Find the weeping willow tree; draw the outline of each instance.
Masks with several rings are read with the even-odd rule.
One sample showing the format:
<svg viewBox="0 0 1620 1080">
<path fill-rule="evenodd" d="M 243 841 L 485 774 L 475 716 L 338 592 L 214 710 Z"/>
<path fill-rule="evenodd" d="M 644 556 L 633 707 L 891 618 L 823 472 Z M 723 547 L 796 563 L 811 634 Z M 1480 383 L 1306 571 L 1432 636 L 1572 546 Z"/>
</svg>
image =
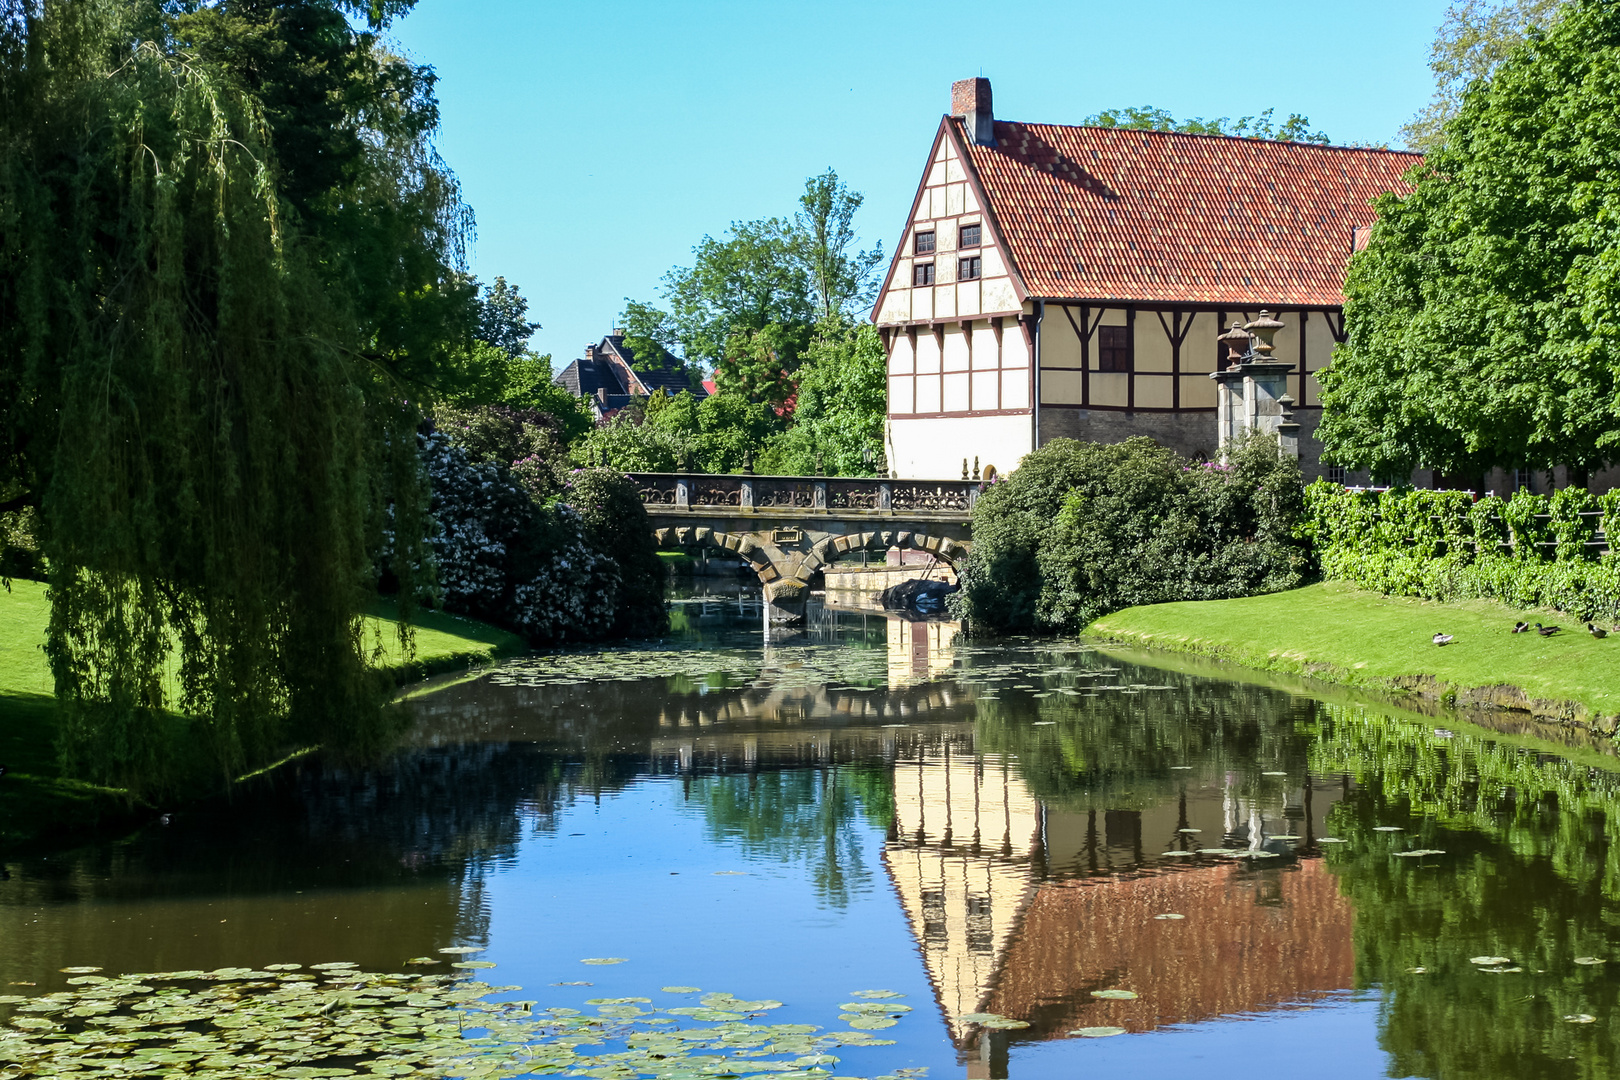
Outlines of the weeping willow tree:
<svg viewBox="0 0 1620 1080">
<path fill-rule="evenodd" d="M 371 4 L 352 12 L 333 2 L 162 3 L 157 0 L 0 0 L 0 509 L 33 508 L 53 602 L 47 646 L 61 712 L 61 752 L 69 774 L 150 793 L 176 784 L 180 746 L 225 779 L 299 744 L 362 745 L 381 735 L 383 691 L 360 614 L 375 591 L 374 563 L 389 501 L 397 568 L 409 578 L 425 523 L 415 456 L 416 407 L 455 374 L 452 359 L 471 318 L 470 289 L 457 261 L 470 220 L 430 142 L 437 120 L 430 73 L 387 55 L 373 34 L 351 29 L 348 14 L 380 27 L 409 3 Z"/>
</svg>

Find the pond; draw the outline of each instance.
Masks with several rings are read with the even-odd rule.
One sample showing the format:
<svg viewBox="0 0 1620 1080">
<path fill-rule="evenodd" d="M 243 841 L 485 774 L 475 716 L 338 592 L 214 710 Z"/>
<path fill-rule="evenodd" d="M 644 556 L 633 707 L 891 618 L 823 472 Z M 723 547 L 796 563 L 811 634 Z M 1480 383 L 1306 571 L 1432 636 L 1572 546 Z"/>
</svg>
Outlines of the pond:
<svg viewBox="0 0 1620 1080">
<path fill-rule="evenodd" d="M 529 656 L 413 696 L 408 743 L 382 763 L 302 762 L 235 804 L 174 814 L 131 837 L 8 862 L 0 886 L 0 1075 L 735 1077 L 1246 1077 L 1287 1068 L 1336 1077 L 1610 1077 L 1620 1071 L 1620 859 L 1607 828 L 1620 804 L 1620 777 L 1595 750 L 1551 754 L 1457 721 L 1136 663 L 1071 641 L 964 641 L 955 625 L 813 606 L 810 633 L 785 642 L 762 639 L 757 603 L 735 595 L 679 605 L 681 633 L 656 646 Z"/>
</svg>

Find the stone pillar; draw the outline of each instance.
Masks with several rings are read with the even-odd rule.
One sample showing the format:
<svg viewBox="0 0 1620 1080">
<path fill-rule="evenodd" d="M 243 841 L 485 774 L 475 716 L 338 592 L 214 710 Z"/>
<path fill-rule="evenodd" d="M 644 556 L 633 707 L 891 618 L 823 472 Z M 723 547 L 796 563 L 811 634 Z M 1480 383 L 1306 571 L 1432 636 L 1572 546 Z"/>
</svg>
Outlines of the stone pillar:
<svg viewBox="0 0 1620 1080">
<path fill-rule="evenodd" d="M 1236 322 L 1220 340 L 1228 344 L 1228 366 L 1210 376 L 1217 384 L 1217 433 L 1220 456 L 1224 457 L 1227 443 L 1245 431 L 1252 430 L 1269 434 L 1278 440 L 1280 455 L 1298 459 L 1299 426 L 1292 416 L 1293 399 L 1287 392 L 1287 377 L 1294 365 L 1273 357 L 1273 337 L 1285 325 L 1272 317 L 1269 311 L 1261 310 L 1259 318 L 1241 327 Z M 1252 343 L 1248 352 L 1241 355 L 1238 351 L 1244 341 Z"/>
<path fill-rule="evenodd" d="M 690 483 L 685 479 L 678 479 L 676 483 L 675 504 L 677 507 L 686 508 L 690 507 Z"/>
<path fill-rule="evenodd" d="M 745 480 L 741 483 L 740 494 L 740 507 L 751 510 L 755 507 L 754 484 L 752 480 Z"/>
<path fill-rule="evenodd" d="M 763 586 L 763 592 L 766 622 L 770 628 L 780 628 L 790 626 L 800 626 L 805 622 L 809 588 L 807 583 L 791 577 L 779 577 Z"/>
</svg>

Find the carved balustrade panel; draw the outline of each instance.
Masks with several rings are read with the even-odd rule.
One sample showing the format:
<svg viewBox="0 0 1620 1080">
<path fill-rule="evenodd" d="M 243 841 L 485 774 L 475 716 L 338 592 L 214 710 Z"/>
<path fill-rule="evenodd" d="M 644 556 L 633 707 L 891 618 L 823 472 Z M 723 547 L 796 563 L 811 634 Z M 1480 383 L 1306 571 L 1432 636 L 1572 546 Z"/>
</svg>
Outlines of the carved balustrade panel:
<svg viewBox="0 0 1620 1080">
<path fill-rule="evenodd" d="M 828 480 L 828 506 L 833 509 L 864 510 L 874 510 L 882 508 L 881 495 L 881 480 Z"/>
<path fill-rule="evenodd" d="M 807 481 L 766 478 L 758 478 L 755 483 L 755 506 L 759 508 L 794 509 L 811 509 L 816 507 L 816 484 L 812 481 Z"/>
<path fill-rule="evenodd" d="M 896 511 L 968 512 L 971 506 L 970 493 L 976 485 L 970 483 L 956 484 L 892 481 L 891 507 Z"/>
</svg>

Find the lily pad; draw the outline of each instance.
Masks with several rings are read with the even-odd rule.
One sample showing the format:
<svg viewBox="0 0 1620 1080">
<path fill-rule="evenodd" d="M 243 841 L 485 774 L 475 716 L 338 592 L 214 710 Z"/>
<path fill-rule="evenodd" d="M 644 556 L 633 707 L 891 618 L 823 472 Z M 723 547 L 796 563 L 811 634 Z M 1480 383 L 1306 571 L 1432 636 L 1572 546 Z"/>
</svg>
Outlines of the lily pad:
<svg viewBox="0 0 1620 1080">
<path fill-rule="evenodd" d="M 1476 965 L 1485 966 L 1499 966 L 1508 964 L 1512 962 L 1510 957 L 1498 956 L 1477 956 L 1470 958 L 1469 962 Z"/>
<path fill-rule="evenodd" d="M 661 988 L 661 992 L 679 994 L 700 993 L 702 988 L 689 986 L 666 986 Z"/>
<path fill-rule="evenodd" d="M 1387 826 L 1379 826 L 1373 828 L 1373 831 L 1382 832 L 1401 832 L 1405 831 L 1403 827 Z"/>
<path fill-rule="evenodd" d="M 873 999 L 892 999 L 905 997 L 906 995 L 889 990 L 863 990 L 859 991 L 851 992 L 851 996 L 856 998 Z"/>
<path fill-rule="evenodd" d="M 850 1027 L 859 1030 L 880 1030 L 895 1026 L 899 1022 L 893 1018 L 870 1016 L 861 1016 L 855 1019 L 847 1021 Z"/>
<path fill-rule="evenodd" d="M 498 964 L 488 961 L 459 961 L 451 964 L 451 967 L 457 969 L 488 969 L 495 968 Z"/>
<path fill-rule="evenodd" d="M 1576 965 L 1590 966 L 1595 966 L 1607 963 L 1604 958 L 1589 956 L 1575 957 L 1573 961 Z"/>
<path fill-rule="evenodd" d="M 1002 1017 L 997 1019 L 985 1021 L 980 1026 L 997 1030 L 1011 1030 L 1024 1029 L 1031 1026 L 1028 1022 L 1011 1018 Z"/>
<path fill-rule="evenodd" d="M 1413 850 L 1391 853 L 1396 857 L 1419 858 L 1435 855 L 1442 855 L 1447 853 L 1445 851 L 1437 849 L 1413 849 Z"/>
<path fill-rule="evenodd" d="M 1577 1023 L 1581 1024 L 1592 1023 L 1596 1021 L 1596 1017 L 1590 1014 L 1581 1013 L 1563 1016 L 1562 1021 L 1569 1023 Z"/>
<path fill-rule="evenodd" d="M 1138 999 L 1138 994 L 1128 990 L 1116 989 L 1091 990 L 1090 995 L 1096 998 L 1111 1000 L 1134 1000 Z"/>
<path fill-rule="evenodd" d="M 1182 920 L 1186 918 L 1184 914 L 1170 913 L 1163 913 L 1153 916 L 1157 920 Z"/>
<path fill-rule="evenodd" d="M 456 947 L 447 947 L 438 949 L 437 952 L 443 955 L 467 955 L 479 952 L 485 951 L 484 947 L 462 946 Z"/>
<path fill-rule="evenodd" d="M 579 961 L 584 964 L 600 966 L 617 964 L 627 962 L 628 958 L 606 957 L 599 957 L 597 958 L 586 958 Z"/>
<path fill-rule="evenodd" d="M 415 966 L 423 966 L 442 964 L 444 961 L 430 957 L 417 957 L 405 960 L 404 965 Z"/>
<path fill-rule="evenodd" d="M 62 973 L 76 975 L 97 973 L 105 970 L 99 966 L 73 966 L 59 969 Z"/>
<path fill-rule="evenodd" d="M 1103 1026 L 1098 1026 L 1070 1030 L 1070 1035 L 1086 1038 L 1100 1038 L 1126 1034 L 1127 1030 L 1121 1027 Z"/>
</svg>

